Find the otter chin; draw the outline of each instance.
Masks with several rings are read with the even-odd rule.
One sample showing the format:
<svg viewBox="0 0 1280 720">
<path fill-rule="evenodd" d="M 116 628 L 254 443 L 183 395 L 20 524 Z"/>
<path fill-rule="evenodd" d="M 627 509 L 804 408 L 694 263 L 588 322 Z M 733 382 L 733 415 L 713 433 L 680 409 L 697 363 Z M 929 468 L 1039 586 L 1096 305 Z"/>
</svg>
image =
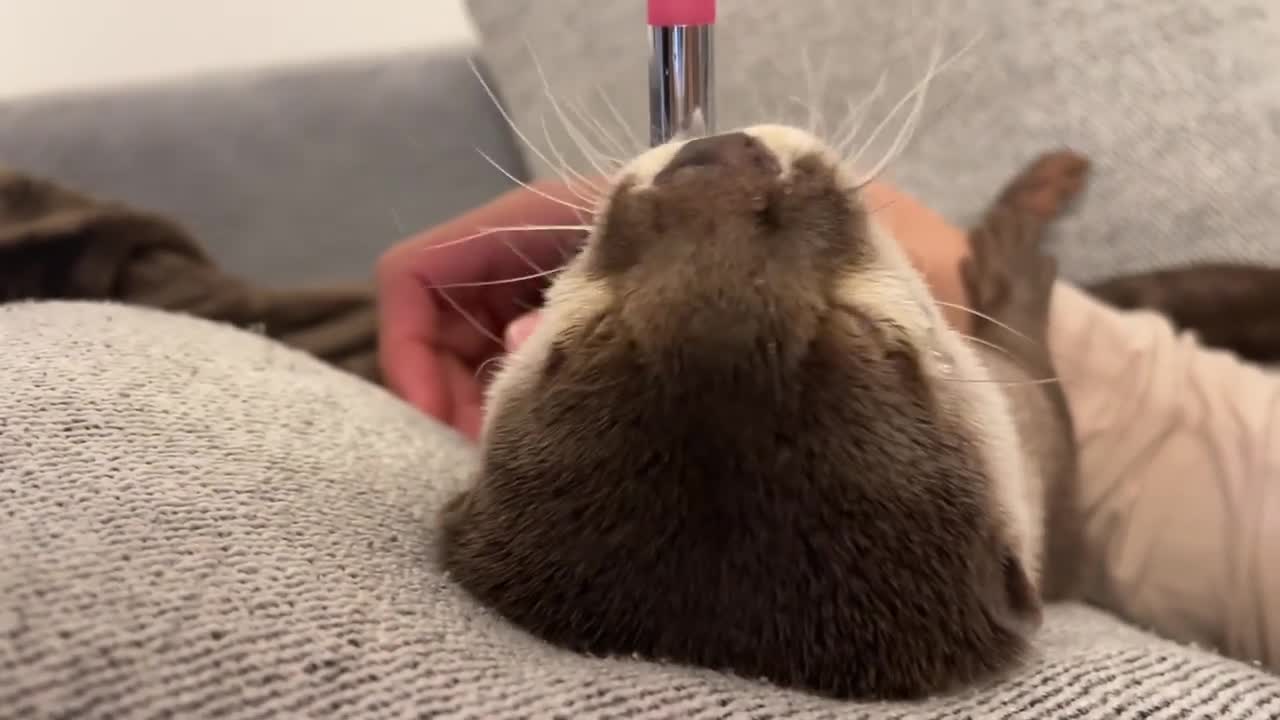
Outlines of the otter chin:
<svg viewBox="0 0 1280 720">
<path fill-rule="evenodd" d="M 592 655 L 625 655 L 705 667 L 836 698 L 908 699 L 956 689 L 1001 675 L 1025 658 L 1041 620 L 1045 466 L 1017 421 L 1016 397 L 994 378 L 994 362 L 947 327 L 921 276 L 864 206 L 856 180 L 823 141 L 794 127 L 767 125 L 662 145 L 637 156 L 612 179 L 589 240 L 547 290 L 543 321 L 528 342 L 510 356 L 489 387 L 477 476 L 441 511 L 441 559 L 464 591 L 523 629 L 557 646 Z M 1001 281 L 1045 284 L 1045 275 L 1013 270 Z M 994 317 L 1034 317 L 1022 308 L 976 307 Z M 1004 359 L 1000 367 L 1032 378 L 1041 368 Z M 996 257 L 983 272 L 1002 272 Z"/>
</svg>

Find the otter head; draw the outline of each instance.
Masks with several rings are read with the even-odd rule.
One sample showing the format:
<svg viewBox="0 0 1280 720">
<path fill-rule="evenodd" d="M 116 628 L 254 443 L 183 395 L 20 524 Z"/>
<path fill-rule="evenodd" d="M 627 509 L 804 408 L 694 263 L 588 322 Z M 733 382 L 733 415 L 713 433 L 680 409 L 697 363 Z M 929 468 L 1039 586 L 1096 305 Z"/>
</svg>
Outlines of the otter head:
<svg viewBox="0 0 1280 720">
<path fill-rule="evenodd" d="M 1037 519 L 1023 490 L 1014 428 L 1004 401 L 973 353 L 947 328 L 917 272 L 860 201 L 859 188 L 827 146 L 806 132 L 783 126 L 761 126 L 655 147 L 636 158 L 615 177 L 587 245 L 548 290 L 543 322 L 491 384 L 479 473 L 474 486 L 450 501 L 443 514 L 443 560 L 457 583 L 516 624 L 555 644 L 593 654 L 621 653 L 715 668 L 839 697 L 916 697 L 979 680 L 1009 667 L 1022 654 L 1039 617 Z"/>
</svg>

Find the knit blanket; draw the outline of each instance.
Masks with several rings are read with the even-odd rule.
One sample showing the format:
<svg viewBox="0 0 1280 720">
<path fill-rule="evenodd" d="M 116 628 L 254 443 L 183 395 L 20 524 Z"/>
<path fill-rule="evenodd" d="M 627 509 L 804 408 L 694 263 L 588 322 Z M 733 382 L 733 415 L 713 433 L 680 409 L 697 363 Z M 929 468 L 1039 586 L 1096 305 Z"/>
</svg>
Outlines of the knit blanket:
<svg viewBox="0 0 1280 720">
<path fill-rule="evenodd" d="M 940 719 L 944 718 L 1207 719 L 1280 718 L 1280 679 L 1251 666 L 1155 638 L 1095 610 L 1075 605 L 1051 606 L 1033 658 L 1014 678 L 918 705 L 841 703 L 718 673 L 627 658 L 589 658 L 558 650 L 525 634 L 469 600 L 436 565 L 434 514 L 474 465 L 469 445 L 375 385 L 262 335 L 186 315 L 107 303 L 55 301 L 0 304 L 0 673 L 0 718 L 474 718 L 488 720 L 556 718 L 789 718 Z"/>
</svg>

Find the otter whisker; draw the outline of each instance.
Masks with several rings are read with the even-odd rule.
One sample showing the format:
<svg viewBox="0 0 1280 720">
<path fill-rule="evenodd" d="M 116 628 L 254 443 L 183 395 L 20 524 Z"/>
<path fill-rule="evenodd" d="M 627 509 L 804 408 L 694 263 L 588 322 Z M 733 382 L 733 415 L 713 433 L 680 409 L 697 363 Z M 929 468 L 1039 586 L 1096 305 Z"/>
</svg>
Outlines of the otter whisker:
<svg viewBox="0 0 1280 720">
<path fill-rule="evenodd" d="M 584 157 L 595 169 L 602 176 L 610 176 L 610 172 L 604 169 L 596 156 L 599 152 L 592 146 L 568 117 L 555 97 L 548 79 L 536 54 L 530 45 L 529 52 L 536 71 L 543 86 L 544 93 L 561 122 L 569 137 L 582 153 Z M 613 159 L 615 167 L 621 164 L 618 160 Z"/>
<path fill-rule="evenodd" d="M 467 58 L 468 65 L 489 98 L 512 131 L 535 155 L 550 167 L 556 167 L 536 145 L 523 133 L 502 104 L 495 93 L 484 78 L 473 58 Z M 509 177 L 515 178 L 503 168 L 498 168 Z M 497 164 L 486 156 L 490 163 L 497 167 Z"/>
<path fill-rule="evenodd" d="M 981 345 L 999 353 L 1015 361 L 1017 357 L 1008 349 L 998 344 L 978 337 L 957 332 L 956 334 L 960 336 L 963 340 Z"/>
<path fill-rule="evenodd" d="M 427 282 L 426 287 L 436 290 L 441 297 L 452 306 L 454 310 L 486 338 L 492 341 L 500 347 L 504 345 L 503 341 L 495 334 L 481 323 L 470 313 L 455 299 L 448 293 L 443 291 L 440 286 L 434 286 Z"/>
<path fill-rule="evenodd" d="M 551 276 L 557 274 L 561 268 L 555 268 L 538 272 L 532 274 L 496 280 L 452 283 L 440 285 L 430 285 L 434 289 L 445 289 L 479 287 L 495 286 L 532 280 Z"/>
<path fill-rule="evenodd" d="M 893 108 L 877 127 L 868 141 L 855 156 L 852 163 L 855 167 L 863 152 L 870 147 L 871 143 L 888 121 L 897 114 L 908 98 L 914 97 L 913 106 L 889 149 L 858 184 L 863 184 L 878 176 L 896 156 L 909 137 L 922 111 L 929 86 L 939 70 L 939 64 L 942 47 L 942 40 L 940 36 L 931 54 L 930 64 L 924 76 Z"/>
<path fill-rule="evenodd" d="M 798 98 L 793 97 L 789 98 L 798 105 L 807 111 L 808 117 L 807 131 L 811 134 L 816 134 L 814 129 L 817 112 L 814 106 L 814 75 L 809 53 L 809 49 L 806 45 L 801 47 L 801 69 L 808 101 L 802 101 Z"/>
<path fill-rule="evenodd" d="M 497 166 L 494 160 L 485 155 L 485 153 L 473 146 L 473 149 L 479 154 L 485 157 L 485 158 L 490 164 L 495 166 L 501 172 L 509 178 L 514 180 L 519 184 L 523 185 L 522 182 L 513 178 L 511 174 L 503 168 Z M 405 133 L 405 140 L 416 149 L 424 152 L 425 150 L 419 141 L 414 137 L 411 134 Z M 535 147 L 528 143 L 526 139 L 521 135 L 520 137 L 526 140 L 526 144 L 540 157 L 542 157 L 540 151 Z M 567 180 L 562 173 L 558 173 L 562 180 Z M 519 135 L 519 130 L 514 131 Z M 548 165 L 552 165 L 551 164 L 548 160 Z M 574 214 L 577 214 L 576 209 Z"/>
<path fill-rule="evenodd" d="M 785 98 L 787 103 L 795 106 L 804 111 L 811 117 L 816 114 L 812 104 L 806 101 L 800 97 L 795 95 L 789 95 Z M 811 130 L 810 134 L 814 134 Z"/>
<path fill-rule="evenodd" d="M 594 211 L 590 208 L 578 205 L 550 195 L 521 180 L 508 171 L 481 150 L 475 147 L 476 152 L 503 174 L 513 182 L 530 191 L 544 198 L 568 208 L 590 214 Z"/>
<path fill-rule="evenodd" d="M 605 176 L 609 174 L 602 166 L 595 156 L 595 151 L 586 140 L 561 107 L 557 99 L 553 96 L 549 85 L 544 76 L 543 80 L 544 93 L 572 145 L 578 149 L 581 155 L 595 170 L 598 175 Z M 568 168 L 569 164 L 562 154 L 557 149 L 553 151 L 561 162 Z M 544 123 L 544 129 L 548 143 L 552 143 L 549 132 Z M 575 174 L 581 177 L 585 177 L 582 173 L 575 170 Z"/>
<path fill-rule="evenodd" d="M 848 116 L 835 131 L 833 149 L 841 157 L 848 155 L 851 150 L 848 146 L 855 141 L 866 117 L 865 112 L 869 104 L 879 97 L 883 91 L 887 77 L 887 71 L 882 71 L 874 87 L 868 95 L 856 103 L 851 99 L 847 102 Z M 850 127 L 845 127 L 846 123 L 850 123 Z"/>
<path fill-rule="evenodd" d="M 504 356 L 500 354 L 491 357 L 481 363 L 477 367 L 474 376 L 477 380 L 481 380 L 487 368 L 491 365 L 496 365 L 499 367 L 494 371 L 496 372 L 500 371 Z"/>
<path fill-rule="evenodd" d="M 605 193 L 603 187 L 590 177 L 572 166 L 553 140 L 546 119 L 546 113 L 539 113 L 539 122 L 542 128 L 544 138 L 550 151 L 555 157 L 566 174 L 570 174 L 578 179 L 596 193 L 597 199 Z"/>
<path fill-rule="evenodd" d="M 845 102 L 844 117 L 834 129 L 828 140 L 829 145 L 839 158 L 845 155 L 844 146 L 848 141 L 851 127 L 857 129 L 860 125 L 859 117 L 860 113 L 861 103 L 849 97 Z"/>
<path fill-rule="evenodd" d="M 930 78 L 927 74 L 926 77 L 920 81 L 893 106 L 872 131 L 870 135 L 850 160 L 850 164 L 856 166 L 862 155 L 871 146 L 882 131 L 908 101 L 917 98 L 921 95 L 920 91 L 924 83 Z"/>
<path fill-rule="evenodd" d="M 988 315 L 969 307 L 957 304 L 934 299 L 934 303 L 940 306 L 967 313 L 973 316 L 991 323 L 1007 331 L 1028 343 L 1035 345 L 1039 345 L 1036 341 L 1008 325 Z"/>
<path fill-rule="evenodd" d="M 587 111 L 583 101 L 569 103 L 569 108 L 585 123 L 594 128 L 603 143 L 609 145 L 611 150 L 620 154 L 616 157 L 626 157 L 632 153 L 618 141 L 602 122 Z M 613 158 L 618 165 L 623 165 L 623 161 Z"/>
<path fill-rule="evenodd" d="M 938 122 L 950 116 L 946 112 L 956 103 L 968 95 L 976 84 L 979 77 L 978 72 L 972 72 L 968 76 L 964 86 L 952 95 L 937 105 L 931 117 L 925 118 L 918 124 L 914 134 L 916 138 L 920 137 L 922 132 L 927 132 L 935 128 Z"/>
<path fill-rule="evenodd" d="M 536 272 L 547 274 L 552 273 L 563 268 L 557 268 L 549 270 L 542 267 L 535 262 L 526 254 L 509 241 L 504 239 L 504 243 L 514 254 L 528 265 Z"/>
<path fill-rule="evenodd" d="M 831 56 L 825 55 L 819 70 L 814 91 L 814 104 L 816 108 L 813 135 L 821 137 L 826 133 L 827 119 L 824 110 L 830 78 Z"/>
<path fill-rule="evenodd" d="M 885 126 L 909 100 L 914 99 L 915 103 L 889 151 L 859 182 L 860 186 L 875 179 L 896 158 L 895 153 L 900 153 L 908 142 L 923 110 L 927 89 L 934 80 L 975 46 L 982 36 L 981 31 L 970 42 L 944 61 L 938 62 L 938 55 L 941 51 L 941 41 L 935 46 L 934 57 L 926 74 L 890 111 L 873 131 L 871 135 L 850 161 L 855 167 L 863 153 L 868 149 Z"/>
<path fill-rule="evenodd" d="M 892 200 L 887 200 L 869 210 L 867 214 L 872 215 L 879 213 L 879 211 L 890 209 L 892 206 L 897 204 L 897 197 Z"/>
<path fill-rule="evenodd" d="M 410 234 L 395 207 L 389 207 L 388 210 L 393 224 L 401 237 L 405 237 Z"/>
<path fill-rule="evenodd" d="M 473 146 L 474 150 L 509 179 L 521 186 L 528 188 L 528 185 L 513 176 L 510 172 L 503 168 L 490 157 L 478 148 Z M 580 221 L 582 221 L 582 217 L 579 206 L 567 203 L 564 201 L 549 197 L 539 191 L 534 190 L 534 192 L 562 205 L 569 207 Z M 409 144 L 420 150 L 424 149 L 415 137 L 406 133 L 405 137 Z M 393 216 L 393 222 L 397 223 L 398 229 L 403 236 L 408 232 L 401 226 Z M 567 179 L 562 172 L 557 174 L 565 184 L 568 185 L 568 177 Z M 541 157 L 541 153 L 530 144 L 530 148 Z M 591 205 L 596 203 L 588 201 Z M 579 195 L 575 191 L 574 195 Z"/>
<path fill-rule="evenodd" d="M 775 97 L 773 100 L 775 110 L 771 111 L 768 109 L 764 95 L 760 87 L 760 83 L 749 83 L 751 93 L 754 95 L 756 110 L 760 120 L 775 119 L 782 115 L 781 102 Z"/>
<path fill-rule="evenodd" d="M 879 162 L 871 168 L 859 182 L 859 186 L 875 180 L 892 162 L 896 160 L 914 135 L 915 130 L 919 123 L 924 105 L 926 95 L 925 88 L 921 88 L 921 92 L 917 94 L 917 100 L 890 146 L 886 151 Z"/>
<path fill-rule="evenodd" d="M 590 227 L 586 225 L 524 225 L 522 226 L 506 226 L 490 227 L 463 237 L 445 242 L 437 243 L 426 248 L 427 251 L 435 250 L 452 245 L 460 244 L 498 233 L 515 232 L 558 231 L 571 232 L 575 231 L 590 232 Z"/>
<path fill-rule="evenodd" d="M 558 167 L 550 161 L 542 150 L 538 148 L 518 126 L 498 98 L 496 94 L 489 85 L 473 59 L 468 58 L 468 65 L 489 98 L 512 131 L 536 156 L 554 170 Z M 508 171 L 482 152 L 477 149 L 483 157 L 505 175 L 516 183 L 532 190 L 527 184 L 516 178 Z M 537 190 L 533 190 L 535 193 L 575 210 L 590 213 L 589 209 L 585 208 L 553 198 Z M 568 179 L 563 171 L 557 171 L 560 178 L 568 185 Z M 567 167 L 567 163 L 560 167 Z"/>
<path fill-rule="evenodd" d="M 985 379 L 979 378 L 959 378 L 941 377 L 940 380 L 947 382 L 974 383 L 984 383 L 993 384 L 1010 387 L 1043 385 L 1061 383 L 1060 379 L 1056 377 L 1031 379 L 1027 380 L 1003 380 L 992 378 Z"/>
<path fill-rule="evenodd" d="M 970 42 L 958 51 L 942 66 L 934 66 L 929 72 L 918 96 L 918 101 L 909 118 L 901 130 L 894 144 L 879 164 L 868 174 L 870 179 L 874 179 L 894 160 L 899 157 L 909 143 L 917 137 L 924 121 L 924 98 L 927 91 L 932 85 L 932 81 L 941 75 L 945 67 L 954 63 L 964 56 L 978 43 L 982 36 L 980 31 Z M 962 96 L 963 92 L 945 102 L 944 107 Z M 941 37 L 937 47 L 941 49 Z M 943 117 L 940 112 L 934 118 Z"/>
<path fill-rule="evenodd" d="M 591 205 L 597 205 L 603 195 L 603 191 L 592 183 L 587 177 L 571 167 L 559 150 L 557 145 L 553 141 L 545 119 L 545 115 L 540 115 L 540 122 L 544 136 L 550 150 L 555 156 L 567 173 L 572 175 L 579 181 L 597 194 L 593 197 L 585 197 L 586 193 L 578 191 L 569 178 L 565 177 L 566 187 L 584 202 Z"/>
<path fill-rule="evenodd" d="M 964 340 L 981 345 L 1001 354 L 1008 358 L 1016 364 L 1019 360 L 1013 352 L 995 343 L 973 336 L 961 333 L 956 333 Z M 1057 376 L 1046 378 L 1036 379 L 1025 381 L 1007 381 L 1010 385 L 1027 384 L 1043 384 L 1060 381 Z"/>
<path fill-rule="evenodd" d="M 630 141 L 632 145 L 630 154 L 638 153 L 643 151 L 644 147 L 637 138 L 631 126 L 623 117 L 620 112 L 607 93 L 601 88 L 597 88 L 598 93 L 604 102 L 607 108 L 617 123 L 620 130 L 624 133 L 624 137 Z"/>
<path fill-rule="evenodd" d="M 547 144 L 548 148 L 556 158 L 559 164 L 551 168 L 566 188 L 578 199 L 589 205 L 597 205 L 604 192 L 581 173 L 571 166 L 561 153 L 556 145 L 552 140 L 552 134 L 547 127 L 547 120 L 540 112 L 537 120 L 543 130 L 543 137 Z M 589 188 L 589 191 L 580 190 L 573 182 L 575 178 L 582 184 Z"/>
<path fill-rule="evenodd" d="M 624 160 L 610 153 L 618 148 L 605 148 L 617 141 L 612 141 L 606 134 L 602 133 L 602 125 L 582 107 L 580 103 L 570 100 L 565 100 L 565 106 L 573 114 L 577 121 L 573 126 L 573 131 L 577 136 L 577 140 L 584 151 L 592 153 L 599 160 L 614 168 L 618 168 L 625 164 Z M 595 136 L 588 134 L 587 130 L 595 130 Z M 582 123 L 586 130 L 581 126 L 576 123 Z M 621 153 L 626 154 L 625 148 Z"/>
<path fill-rule="evenodd" d="M 809 99 L 804 105 L 808 112 L 808 132 L 813 135 L 818 135 L 818 125 L 820 118 L 820 102 L 817 75 L 812 66 L 808 46 L 803 46 L 801 50 L 801 60 L 807 95 Z"/>
</svg>

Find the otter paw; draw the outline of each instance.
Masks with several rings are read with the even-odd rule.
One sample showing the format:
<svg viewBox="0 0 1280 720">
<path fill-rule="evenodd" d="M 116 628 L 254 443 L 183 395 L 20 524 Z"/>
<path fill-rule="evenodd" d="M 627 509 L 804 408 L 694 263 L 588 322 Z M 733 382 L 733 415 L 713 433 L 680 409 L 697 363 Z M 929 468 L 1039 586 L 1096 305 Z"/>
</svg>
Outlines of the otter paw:
<svg viewBox="0 0 1280 720">
<path fill-rule="evenodd" d="M 1040 252 L 1039 243 L 1045 223 L 1038 215 L 1002 206 L 993 210 L 982 225 L 972 231 L 969 236 L 970 254 L 961 262 L 961 272 L 973 309 L 995 320 L 975 317 L 975 327 L 980 330 L 987 326 L 1003 324 L 1022 334 L 1034 337 L 1042 337 L 1047 318 L 1049 298 L 1057 273 L 1057 260 Z"/>
<path fill-rule="evenodd" d="M 1078 196 L 1085 186 L 1090 165 L 1088 159 L 1082 155 L 1066 149 L 1042 154 L 1020 172 L 1001 192 L 995 204 L 999 207 L 1006 207 L 1035 216 L 1044 222 L 1054 219 L 1063 212 L 1068 204 Z"/>
</svg>

